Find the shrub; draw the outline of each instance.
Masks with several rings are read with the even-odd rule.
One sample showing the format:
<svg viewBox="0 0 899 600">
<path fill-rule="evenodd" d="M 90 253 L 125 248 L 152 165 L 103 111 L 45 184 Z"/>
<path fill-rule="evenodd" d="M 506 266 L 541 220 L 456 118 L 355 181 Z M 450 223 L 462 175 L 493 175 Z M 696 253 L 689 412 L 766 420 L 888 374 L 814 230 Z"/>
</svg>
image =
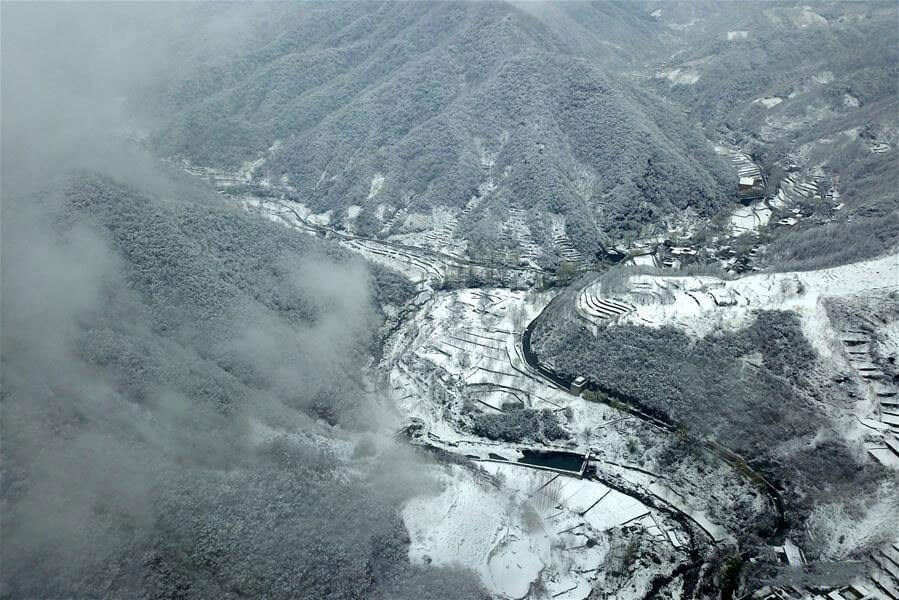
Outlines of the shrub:
<svg viewBox="0 0 899 600">
<path fill-rule="evenodd" d="M 482 413 L 474 416 L 472 429 L 475 434 L 491 439 L 510 442 L 518 442 L 526 440 L 552 440 L 567 439 L 569 435 L 560 422 L 556 413 L 550 410 L 518 409 L 495 414 Z"/>
</svg>

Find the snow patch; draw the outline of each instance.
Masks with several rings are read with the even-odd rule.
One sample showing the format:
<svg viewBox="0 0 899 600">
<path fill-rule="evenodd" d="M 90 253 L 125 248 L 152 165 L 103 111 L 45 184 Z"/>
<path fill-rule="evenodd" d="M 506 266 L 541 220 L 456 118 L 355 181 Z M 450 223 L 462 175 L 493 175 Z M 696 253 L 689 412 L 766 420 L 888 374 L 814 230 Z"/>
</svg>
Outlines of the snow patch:
<svg viewBox="0 0 899 600">
<path fill-rule="evenodd" d="M 830 83 L 834 81 L 834 75 L 832 71 L 826 70 L 812 76 L 813 81 L 819 84 L 826 84 Z"/>
<path fill-rule="evenodd" d="M 849 557 L 852 553 L 881 541 L 887 532 L 893 532 L 895 537 L 896 525 L 899 520 L 899 498 L 895 489 L 884 484 L 873 496 L 867 499 L 867 510 L 861 519 L 848 513 L 844 502 L 840 501 L 818 505 L 812 512 L 808 521 L 808 529 L 812 543 L 819 547 L 824 560 L 843 560 Z M 899 542 L 899 538 L 894 538 L 893 542 Z"/>
<path fill-rule="evenodd" d="M 769 109 L 774 107 L 783 102 L 783 99 L 778 97 L 766 97 L 764 98 L 759 98 L 753 101 L 753 103 L 758 103 L 763 105 Z"/>
<path fill-rule="evenodd" d="M 693 69 L 685 68 L 671 69 L 657 72 L 657 77 L 666 79 L 670 81 L 672 85 L 691 85 L 696 83 L 700 78 L 699 73 Z"/>
<path fill-rule="evenodd" d="M 827 19 L 813 11 L 810 6 L 804 6 L 798 13 L 791 15 L 792 24 L 799 28 L 804 28 L 814 26 L 827 25 L 828 23 Z"/>
<path fill-rule="evenodd" d="M 403 507 L 402 515 L 410 534 L 409 558 L 412 563 L 422 564 L 429 561 L 436 566 L 464 566 L 479 574 L 482 582 L 489 589 L 510 598 L 521 598 L 528 594 L 531 583 L 537 580 L 552 551 L 551 539 L 546 532 L 531 536 L 516 506 L 501 490 L 490 487 L 459 466 L 453 466 L 443 478 L 446 488 L 439 496 L 414 498 Z"/>
<path fill-rule="evenodd" d="M 731 217 L 730 222 L 732 235 L 736 236 L 745 233 L 753 231 L 757 231 L 768 224 L 773 210 L 760 201 L 749 205 L 737 208 Z"/>
<path fill-rule="evenodd" d="M 384 176 L 380 173 L 376 173 L 373 177 L 370 186 L 370 190 L 368 194 L 367 199 L 371 199 L 375 197 L 381 190 L 384 182 Z"/>
</svg>

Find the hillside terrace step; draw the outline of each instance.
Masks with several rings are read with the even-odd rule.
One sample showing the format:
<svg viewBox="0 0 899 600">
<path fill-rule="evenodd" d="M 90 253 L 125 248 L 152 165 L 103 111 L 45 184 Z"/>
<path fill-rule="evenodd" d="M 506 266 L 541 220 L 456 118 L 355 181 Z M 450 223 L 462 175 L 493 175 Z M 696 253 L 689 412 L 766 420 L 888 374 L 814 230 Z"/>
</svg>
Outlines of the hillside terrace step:
<svg viewBox="0 0 899 600">
<path fill-rule="evenodd" d="M 632 306 L 619 302 L 598 298 L 587 292 L 582 292 L 582 303 L 589 312 L 594 313 L 600 313 L 604 316 L 619 316 L 625 314 L 634 310 Z"/>
<path fill-rule="evenodd" d="M 871 579 L 874 583 L 886 596 L 889 600 L 899 600 L 899 589 L 882 574 L 873 574 Z"/>
<path fill-rule="evenodd" d="M 876 383 L 872 385 L 875 395 L 880 397 L 885 398 L 895 397 L 899 391 L 894 385 L 887 383 Z"/>
<path fill-rule="evenodd" d="M 849 354 L 869 354 L 870 350 L 870 345 L 866 343 L 862 343 L 858 345 L 848 346 L 845 351 Z"/>
<path fill-rule="evenodd" d="M 889 545 L 881 549 L 881 553 L 885 556 L 894 564 L 895 568 L 899 569 L 899 549 L 896 549 L 893 545 Z"/>
<path fill-rule="evenodd" d="M 882 574 L 887 579 L 892 579 L 899 583 L 899 566 L 895 563 L 885 554 L 881 550 L 871 555 L 875 563 L 882 570 Z"/>
<path fill-rule="evenodd" d="M 622 315 L 618 313 L 599 309 L 594 309 L 591 314 L 598 317 L 608 319 L 614 319 Z"/>
<path fill-rule="evenodd" d="M 587 306 L 588 313 L 605 318 L 613 318 L 619 316 L 624 313 L 621 313 L 607 309 L 591 306 Z"/>
<path fill-rule="evenodd" d="M 896 456 L 899 456 L 899 441 L 896 440 L 889 435 L 884 437 L 884 445 L 893 452 Z M 897 554 L 897 559 L 899 559 L 899 554 Z"/>
<path fill-rule="evenodd" d="M 610 310 L 619 314 L 624 314 L 631 311 L 633 309 L 627 305 L 623 305 L 608 301 L 598 301 L 599 307 L 605 309 Z"/>
<path fill-rule="evenodd" d="M 861 372 L 880 371 L 880 367 L 874 363 L 867 358 L 856 356 L 850 358 L 851 365 L 857 370 Z"/>
</svg>

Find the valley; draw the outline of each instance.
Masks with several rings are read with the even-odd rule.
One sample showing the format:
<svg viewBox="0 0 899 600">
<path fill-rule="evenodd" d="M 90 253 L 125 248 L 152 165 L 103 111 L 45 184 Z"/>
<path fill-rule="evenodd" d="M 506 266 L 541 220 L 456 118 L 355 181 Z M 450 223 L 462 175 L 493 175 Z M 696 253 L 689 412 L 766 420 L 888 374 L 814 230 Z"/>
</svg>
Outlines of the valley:
<svg viewBox="0 0 899 600">
<path fill-rule="evenodd" d="M 698 0 L 414 2 L 312 1 L 300 3 L 0 3 L 3 65 L 0 350 L 0 598 L 412 600 L 899 600 L 899 49 L 897 4 L 880 0 L 788 2 Z"/>
<path fill-rule="evenodd" d="M 461 555 L 489 590 L 508 598 L 589 598 L 599 593 L 621 598 L 645 598 L 691 588 L 709 572 L 718 553 L 740 547 L 760 522 L 770 523 L 756 543 L 775 555 L 795 546 L 784 523 L 784 501 L 777 486 L 752 469 L 753 456 L 741 455 L 711 439 L 702 439 L 653 409 L 634 404 L 631 395 L 562 375 L 550 358 L 544 364 L 529 345 L 533 329 L 550 305 L 571 302 L 571 315 L 591 328 L 632 324 L 644 327 L 675 327 L 693 337 L 748 327 L 757 311 L 784 310 L 800 315 L 803 332 L 818 354 L 834 361 L 833 373 L 865 365 L 858 352 L 872 342 L 848 335 L 851 325 L 827 320 L 828 303 L 863 297 L 892 298 L 899 289 L 899 262 L 896 255 L 844 267 L 803 273 L 756 274 L 722 280 L 707 276 L 601 275 L 596 281 L 561 293 L 536 287 L 541 268 L 487 265 L 421 246 L 353 235 L 336 230 L 285 202 L 245 196 L 238 201 L 246 209 L 304 233 L 326 237 L 371 260 L 400 271 L 415 282 L 419 294 L 385 340 L 380 361 L 370 371 L 404 423 L 399 436 L 445 459 L 441 477 L 447 487 L 443 495 L 413 500 L 402 512 L 411 536 L 410 559 L 430 564 L 455 564 Z M 895 467 L 895 434 L 881 416 L 892 407 L 887 385 L 873 377 L 854 407 L 828 416 L 844 423 L 846 437 L 867 447 L 870 459 Z M 487 278 L 491 269 L 503 272 L 507 287 L 447 288 L 447 274 L 464 271 Z M 525 457 L 535 452 L 571 456 L 576 467 L 536 466 Z M 895 519 L 895 486 L 877 493 L 888 495 L 883 519 Z M 885 534 L 883 521 L 874 520 L 872 535 Z M 674 451 L 680 454 L 673 463 L 666 456 Z M 849 355 L 839 345 L 853 344 Z"/>
</svg>

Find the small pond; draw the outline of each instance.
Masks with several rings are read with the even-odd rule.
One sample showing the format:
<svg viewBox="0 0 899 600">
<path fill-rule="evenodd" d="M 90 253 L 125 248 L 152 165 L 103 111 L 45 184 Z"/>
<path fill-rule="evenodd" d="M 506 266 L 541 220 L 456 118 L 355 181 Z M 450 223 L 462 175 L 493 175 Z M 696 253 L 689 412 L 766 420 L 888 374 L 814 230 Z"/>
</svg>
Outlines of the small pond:
<svg viewBox="0 0 899 600">
<path fill-rule="evenodd" d="M 584 455 L 569 452 L 549 451 L 540 451 L 524 449 L 522 451 L 523 457 L 517 462 L 538 466 L 575 472 L 580 472 L 584 462 Z"/>
</svg>

